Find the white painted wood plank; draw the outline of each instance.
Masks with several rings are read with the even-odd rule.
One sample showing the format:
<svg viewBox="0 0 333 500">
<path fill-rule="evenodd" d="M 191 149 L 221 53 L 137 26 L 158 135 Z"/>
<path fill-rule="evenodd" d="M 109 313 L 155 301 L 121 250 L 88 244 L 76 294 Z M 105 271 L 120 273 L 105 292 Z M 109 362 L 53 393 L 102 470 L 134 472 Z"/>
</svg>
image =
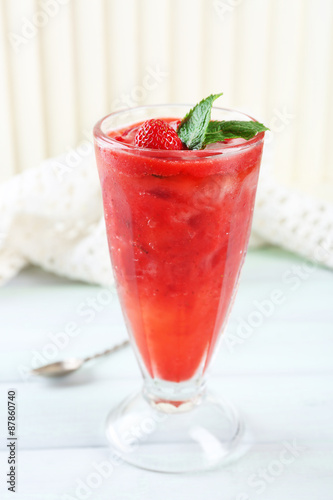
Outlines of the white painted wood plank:
<svg viewBox="0 0 333 500">
<path fill-rule="evenodd" d="M 234 79 L 234 67 L 237 63 L 235 55 L 235 16 L 234 12 L 238 7 L 226 3 L 222 0 L 215 0 L 205 3 L 202 10 L 205 47 L 202 59 L 202 64 L 203 96 L 207 96 L 213 93 L 224 92 L 223 97 L 218 101 L 217 105 L 224 107 L 235 108 L 237 104 L 234 99 L 235 90 Z"/>
<path fill-rule="evenodd" d="M 18 411 L 20 415 L 18 434 L 21 449 L 33 449 L 104 446 L 106 442 L 104 432 L 104 424 L 108 413 L 130 394 L 140 389 L 142 384 L 140 378 L 129 380 L 113 379 L 98 381 L 87 372 L 80 372 L 70 378 L 51 381 L 44 380 L 27 383 L 16 383 Z M 299 376 L 295 375 L 284 376 L 264 373 L 256 375 L 230 375 L 226 377 L 212 377 L 208 387 L 216 394 L 224 397 L 233 403 L 244 417 L 256 443 L 278 442 L 295 439 L 313 448 L 328 441 L 333 447 L 333 431 L 331 423 L 333 416 L 332 386 L 328 377 L 324 375 Z M 1 383 L 0 390 L 3 402 L 8 385 Z M 5 411 L 0 416 L 0 424 L 5 428 Z M 0 448 L 4 449 L 3 442 Z"/>
<path fill-rule="evenodd" d="M 97 120 L 107 113 L 107 70 L 105 62 L 106 52 L 104 33 L 103 29 L 105 21 L 105 17 L 104 4 L 103 0 L 73 0 L 74 47 L 74 58 L 76 66 L 76 76 L 79 130 L 79 138 L 86 139 L 92 134 L 92 129 Z"/>
<path fill-rule="evenodd" d="M 202 99 L 202 81 L 201 64 L 204 49 L 202 15 L 203 2 L 200 0 L 182 0 L 177 3 L 176 9 L 171 9 L 170 28 L 172 35 L 170 39 L 170 73 L 172 76 L 170 94 L 171 102 L 195 103 Z"/>
<path fill-rule="evenodd" d="M 300 0 L 295 0 L 291 3 L 286 0 L 281 0 L 277 2 L 270 2 L 271 8 L 270 29 L 271 45 L 265 81 L 268 89 L 268 99 L 267 103 L 269 116 L 268 124 L 274 135 L 274 172 L 277 179 L 283 182 L 291 183 L 295 173 L 298 160 L 299 144 L 297 145 L 298 129 L 303 119 L 302 107 L 307 105 L 299 98 L 303 84 L 302 63 L 305 56 L 303 49 L 306 36 L 304 28 L 304 2 Z"/>
<path fill-rule="evenodd" d="M 205 498 L 241 500 L 259 497 L 257 489 L 251 482 L 251 476 L 258 476 L 260 470 L 266 470 L 272 462 L 276 462 L 283 447 L 280 443 L 267 446 L 257 446 L 239 461 L 216 471 L 202 474 L 186 474 L 174 475 L 151 473 L 118 462 L 109 450 L 104 448 L 28 451 L 20 451 L 20 475 L 18 491 L 14 494 L 16 500 L 70 500 L 84 497 L 84 488 L 82 482 L 87 485 L 91 474 L 96 473 L 96 466 L 106 461 L 114 465 L 109 471 L 109 476 L 102 478 L 97 488 L 86 488 L 86 498 L 102 500 L 113 498 L 120 500 L 136 500 L 160 498 L 162 490 L 165 497 L 177 500 L 201 500 Z M 299 456 L 288 466 L 284 467 L 276 477 L 269 476 L 270 482 L 264 484 L 264 496 L 272 500 L 280 500 L 292 496 L 293 500 L 311 500 L 318 497 L 322 500 L 330 500 L 333 483 L 330 466 L 333 456 L 331 451 L 311 451 Z M 1 452 L 0 457 L 2 464 L 5 459 L 5 454 Z M 79 483 L 82 489 L 77 490 Z"/>
<path fill-rule="evenodd" d="M 326 129 L 328 124 L 325 119 L 327 115 L 327 105 L 333 82 L 328 79 L 327 70 L 331 55 L 331 47 L 328 43 L 332 29 L 333 9 L 333 3 L 329 0 L 322 0 L 318 6 L 318 1 L 308 0 L 304 2 L 305 14 L 305 29 L 306 35 L 303 48 L 302 75 L 302 84 L 299 89 L 298 113 L 302 116 L 299 123 L 296 147 L 298 152 L 296 166 L 295 179 L 299 185 L 308 190 L 315 192 L 323 181 L 327 167 L 325 163 L 325 144 L 329 136 Z M 330 134 L 333 128 L 330 123 L 329 128 Z"/>
<path fill-rule="evenodd" d="M 13 110 L 14 132 L 17 161 L 17 167 L 19 171 L 39 165 L 45 154 L 45 142 L 43 112 L 41 94 L 42 96 L 41 79 L 39 61 L 39 50 L 38 39 L 40 27 L 47 18 L 46 13 L 42 18 L 42 12 L 37 6 L 36 0 L 28 0 L 24 3 L 10 2 L 5 2 L 8 34 L 7 53 L 10 63 L 10 83 L 12 87 L 14 105 Z"/>
<path fill-rule="evenodd" d="M 55 16 L 51 18 L 40 34 L 41 40 L 42 73 L 43 79 L 44 103 L 46 116 L 47 138 L 47 156 L 55 156 L 75 146 L 79 138 L 78 129 L 78 109 L 76 71 L 73 38 L 74 40 L 72 3 L 68 2 L 59 6 L 59 10 Z"/>
<path fill-rule="evenodd" d="M 162 104 L 168 102 L 168 89 L 171 77 L 169 69 L 169 49 L 170 37 L 173 36 L 169 29 L 170 21 L 169 11 L 172 6 L 169 0 L 141 0 L 139 11 L 139 20 L 140 32 L 139 36 L 140 58 L 140 83 L 142 82 L 143 91 L 142 91 L 144 98 L 141 100 L 146 104 Z M 157 80 L 151 77 L 147 81 L 147 75 L 151 74 L 153 69 L 165 75 Z"/>
<path fill-rule="evenodd" d="M 330 91 L 325 104 L 326 113 L 325 120 L 325 128 L 324 135 L 325 139 L 324 150 L 324 162 L 325 168 L 324 172 L 323 185 L 325 188 L 325 192 L 322 196 L 331 201 L 332 199 L 332 192 L 331 185 L 333 182 L 333 151 L 330 140 L 332 133 L 331 117 L 333 113 L 333 95 Z M 325 70 L 325 78 L 326 78 L 330 88 L 332 87 L 333 77 L 333 29 L 331 29 L 327 44 L 330 50 Z M 333 26 L 333 14 L 332 12 L 330 21 Z"/>
<path fill-rule="evenodd" d="M 122 0 L 121 2 L 112 0 L 105 0 L 105 42 L 107 49 L 105 64 L 108 72 L 107 78 L 108 90 L 108 112 L 127 107 L 133 107 L 139 104 L 135 88 L 140 82 L 139 78 L 140 56 L 138 41 L 138 11 L 140 7 L 140 3 L 135 0 Z"/>
<path fill-rule="evenodd" d="M 333 376 L 332 356 L 333 344 L 331 323 L 332 319 L 328 322 L 279 321 L 272 318 L 270 321 L 263 322 L 262 326 L 253 330 L 247 339 L 240 337 L 238 320 L 231 320 L 209 372 L 212 377 L 218 376 L 227 377 L 231 375 L 248 376 L 252 374 L 268 374 L 271 370 L 282 375 L 290 374 L 307 375 L 314 373 Z M 108 325 L 95 324 L 81 327 L 76 339 L 69 338 L 66 347 L 62 347 L 64 341 L 60 331 L 49 328 L 42 330 L 30 327 L 13 328 L 9 326 L 12 345 L 3 346 L 0 355 L 0 380 L 11 382 L 21 382 L 25 380 L 32 380 L 28 373 L 30 369 L 42 364 L 72 357 L 85 356 L 102 351 L 125 338 L 125 328 L 122 320 L 118 323 L 108 314 Z M 106 357 L 87 366 L 86 370 L 97 380 L 113 379 L 119 376 L 123 379 L 133 378 L 140 375 L 132 349 L 128 348 L 114 356 Z M 60 348 L 54 343 L 58 337 Z"/>
<path fill-rule="evenodd" d="M 266 109 L 267 83 L 267 64 L 269 57 L 269 34 L 270 26 L 269 22 L 270 8 L 270 3 L 265 0 L 253 0 L 250 2 L 241 2 L 234 7 L 233 14 L 236 20 L 233 41 L 235 45 L 234 84 L 234 90 L 236 107 L 241 109 L 253 115 L 257 118 L 261 118 L 267 120 Z"/>
<path fill-rule="evenodd" d="M 251 374 L 268 373 L 272 370 L 282 376 L 291 373 L 308 375 L 313 372 L 329 375 L 333 371 L 332 360 L 333 341 L 332 336 L 332 319 L 326 322 L 322 321 L 280 321 L 273 318 L 251 331 L 247 339 L 240 337 L 245 328 L 239 329 L 239 320 L 247 317 L 243 314 L 235 320 L 231 320 L 222 340 L 222 345 L 212 364 L 210 371 L 212 376 L 247 375 Z M 64 348 L 64 340 L 63 330 L 55 330 L 50 327 L 42 330 L 35 326 L 17 328 L 4 320 L 10 331 L 11 342 L 3 342 L 0 357 L 0 380 L 11 382 L 25 380 L 29 370 L 41 364 L 71 357 L 84 356 L 97 352 L 101 352 L 116 342 L 122 341 L 126 335 L 122 317 L 117 323 L 115 317 L 107 312 L 108 324 L 103 325 L 99 323 L 81 326 L 78 335 L 74 338 L 67 337 L 68 343 Z M 129 348 L 121 353 L 98 361 L 88 367 L 89 373 L 93 373 L 95 378 L 101 380 L 117 377 L 128 378 L 138 376 L 138 369 L 132 350 Z M 59 339 L 57 345 L 55 339 Z"/>
<path fill-rule="evenodd" d="M 16 167 L 16 163 L 14 143 L 14 125 L 13 120 L 12 97 L 10 85 L 9 64 L 8 57 L 9 57 L 7 44 L 8 30 L 6 29 L 5 18 L 5 6 L 4 2 L 0 2 L 0 107 L 1 111 L 0 116 L 1 165 L 0 170 L 0 182 L 5 180 L 15 173 Z"/>
<path fill-rule="evenodd" d="M 332 374 L 332 318 L 328 321 L 280 321 L 274 318 L 264 322 L 260 327 L 252 329 L 247 339 L 243 339 L 244 327 L 239 328 L 241 319 L 244 326 L 245 314 L 235 320 L 231 320 L 224 335 L 220 349 L 213 362 L 210 371 L 212 376 L 244 375 L 274 372 L 283 375 L 292 373 L 308 375 L 313 372 Z M 57 330 L 50 327 L 42 330 L 35 326 L 17 328 L 4 321 L 10 333 L 11 342 L 3 343 L 0 355 L 0 376 L 3 381 L 21 381 L 26 379 L 29 370 L 39 365 L 70 357 L 85 356 L 102 351 L 125 338 L 125 330 L 122 318 L 118 324 L 112 315 L 107 313 L 108 324 L 103 325 L 99 323 L 81 326 L 75 339 L 67 336 L 64 342 L 63 330 Z M 104 380 L 109 377 L 113 378 L 119 374 L 122 378 L 135 377 L 139 373 L 132 351 L 128 350 L 95 363 L 87 369 L 98 379 Z"/>
</svg>

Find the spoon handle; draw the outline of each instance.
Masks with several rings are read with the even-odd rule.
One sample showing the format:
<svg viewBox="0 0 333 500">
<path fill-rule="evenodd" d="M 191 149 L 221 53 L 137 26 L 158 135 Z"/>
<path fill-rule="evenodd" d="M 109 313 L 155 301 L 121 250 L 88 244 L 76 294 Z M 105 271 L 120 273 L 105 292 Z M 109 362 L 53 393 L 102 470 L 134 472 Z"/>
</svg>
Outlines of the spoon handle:
<svg viewBox="0 0 333 500">
<path fill-rule="evenodd" d="M 125 340 L 125 341 L 119 344 L 115 345 L 115 346 L 104 351 L 100 353 L 90 356 L 87 357 L 82 360 L 84 363 L 93 359 L 108 355 L 109 354 L 113 353 L 123 348 L 129 344 L 129 340 Z"/>
</svg>

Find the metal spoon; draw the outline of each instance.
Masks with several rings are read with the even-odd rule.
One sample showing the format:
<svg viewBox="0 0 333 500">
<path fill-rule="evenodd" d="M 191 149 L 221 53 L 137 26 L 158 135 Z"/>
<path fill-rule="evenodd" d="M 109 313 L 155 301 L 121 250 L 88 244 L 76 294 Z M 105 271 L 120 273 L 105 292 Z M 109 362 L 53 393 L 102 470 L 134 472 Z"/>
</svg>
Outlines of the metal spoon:
<svg viewBox="0 0 333 500">
<path fill-rule="evenodd" d="M 31 372 L 33 375 L 37 375 L 47 377 L 57 377 L 64 376 L 76 371 L 81 368 L 83 364 L 93 359 L 111 354 L 123 348 L 129 344 L 129 340 L 127 340 L 115 346 L 100 353 L 82 359 L 76 358 L 69 358 L 65 360 L 45 365 L 41 367 L 32 370 Z"/>
</svg>

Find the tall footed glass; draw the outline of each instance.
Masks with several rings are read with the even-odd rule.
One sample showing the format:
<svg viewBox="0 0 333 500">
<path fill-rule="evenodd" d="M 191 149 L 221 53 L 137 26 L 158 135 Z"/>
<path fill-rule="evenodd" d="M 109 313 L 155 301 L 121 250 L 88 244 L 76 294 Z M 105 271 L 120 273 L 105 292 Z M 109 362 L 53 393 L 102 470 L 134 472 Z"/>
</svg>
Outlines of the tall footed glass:
<svg viewBox="0 0 333 500">
<path fill-rule="evenodd" d="M 237 139 L 215 144 L 199 151 L 168 151 L 136 148 L 133 140 L 137 124 L 151 118 L 177 119 L 185 116 L 189 106 L 143 106 L 142 107 L 111 114 L 97 123 L 94 130 L 96 156 L 102 190 L 106 227 L 111 257 L 118 293 L 131 341 L 143 375 L 143 391 L 126 399 L 118 408 L 111 411 L 107 421 L 107 435 L 110 442 L 124 460 L 140 467 L 167 472 L 193 471 L 215 467 L 233 451 L 241 436 L 241 424 L 235 411 L 229 404 L 214 397 L 205 390 L 205 373 L 225 326 L 235 294 L 248 243 L 263 145 L 264 132 L 248 141 Z M 229 110 L 213 107 L 212 120 L 252 120 L 248 116 Z"/>
</svg>

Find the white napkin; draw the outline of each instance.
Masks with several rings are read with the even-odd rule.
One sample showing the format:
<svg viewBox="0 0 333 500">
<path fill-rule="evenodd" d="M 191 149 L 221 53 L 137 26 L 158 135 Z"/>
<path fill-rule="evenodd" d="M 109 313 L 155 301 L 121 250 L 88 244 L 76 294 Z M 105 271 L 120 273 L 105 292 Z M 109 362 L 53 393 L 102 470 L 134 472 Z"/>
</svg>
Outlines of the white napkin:
<svg viewBox="0 0 333 500">
<path fill-rule="evenodd" d="M 99 183 L 92 145 L 89 149 L 79 146 L 76 150 L 44 162 L 37 168 L 28 170 L 0 185 L 0 284 L 8 281 L 29 263 L 38 265 L 45 269 L 70 278 L 108 286 L 114 282 L 109 259 Z M 278 185 L 271 176 L 263 174 L 258 189 L 251 242 L 254 244 L 269 243 L 283 247 L 317 263 L 326 265 L 333 268 L 333 206 L 316 200 Z"/>
<path fill-rule="evenodd" d="M 45 161 L 40 167 L 26 171 L 12 178 L 0 186 L 0 283 L 5 283 L 29 263 L 38 265 L 49 271 L 75 279 L 109 286 L 114 282 L 108 253 L 99 183 L 92 147 L 88 155 L 80 156 L 80 147 L 71 154 L 79 158 L 75 165 L 69 161 L 68 153 L 56 158 Z"/>
<path fill-rule="evenodd" d="M 295 190 L 289 189 L 278 184 L 269 176 L 263 174 L 259 183 L 253 222 L 253 230 L 255 234 L 270 244 L 276 245 L 291 251 L 303 257 L 305 266 L 307 260 L 317 265 L 324 265 L 333 269 L 333 205 L 313 198 Z"/>
</svg>

